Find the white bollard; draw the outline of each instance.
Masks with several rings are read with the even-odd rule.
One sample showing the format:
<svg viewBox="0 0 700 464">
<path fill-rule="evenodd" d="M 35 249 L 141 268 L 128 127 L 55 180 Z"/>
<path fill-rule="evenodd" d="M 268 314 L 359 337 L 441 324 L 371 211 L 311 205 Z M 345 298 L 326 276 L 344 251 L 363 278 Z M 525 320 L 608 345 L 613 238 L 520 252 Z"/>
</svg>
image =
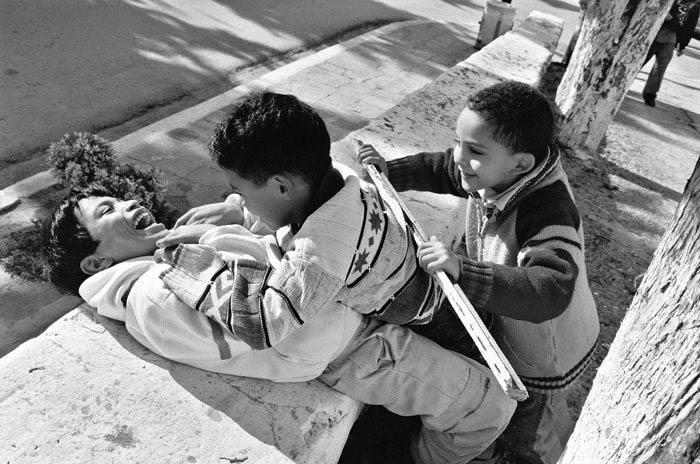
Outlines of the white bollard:
<svg viewBox="0 0 700 464">
<path fill-rule="evenodd" d="M 494 0 L 488 0 L 485 6 L 480 28 L 475 46 L 478 49 L 486 45 L 501 35 L 511 30 L 516 12 L 516 9 L 506 2 Z"/>
</svg>

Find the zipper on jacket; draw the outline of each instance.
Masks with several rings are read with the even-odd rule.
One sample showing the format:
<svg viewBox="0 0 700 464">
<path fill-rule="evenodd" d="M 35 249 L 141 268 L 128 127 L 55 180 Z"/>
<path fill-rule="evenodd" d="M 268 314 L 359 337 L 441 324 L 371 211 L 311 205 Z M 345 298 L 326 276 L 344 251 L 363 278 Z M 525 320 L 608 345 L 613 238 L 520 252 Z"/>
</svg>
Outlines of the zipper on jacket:
<svg viewBox="0 0 700 464">
<path fill-rule="evenodd" d="M 481 221 L 481 225 L 479 235 L 482 240 L 485 236 L 486 229 L 488 224 L 495 221 L 496 217 L 495 213 L 496 207 L 493 205 L 483 205 L 483 212 Z"/>
<path fill-rule="evenodd" d="M 483 261 L 483 253 L 486 231 L 489 224 L 495 222 L 496 218 L 496 209 L 495 205 L 485 205 L 481 202 L 479 209 L 481 214 L 481 218 L 478 237 L 478 256 L 479 261 Z"/>
</svg>

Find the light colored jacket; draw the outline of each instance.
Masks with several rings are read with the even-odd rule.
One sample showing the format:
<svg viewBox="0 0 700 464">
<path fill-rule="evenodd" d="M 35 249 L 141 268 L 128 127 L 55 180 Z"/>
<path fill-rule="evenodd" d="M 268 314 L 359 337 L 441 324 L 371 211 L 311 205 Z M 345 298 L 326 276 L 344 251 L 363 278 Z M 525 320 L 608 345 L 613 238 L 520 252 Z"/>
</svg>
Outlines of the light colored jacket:
<svg viewBox="0 0 700 464">
<path fill-rule="evenodd" d="M 172 266 L 160 276 L 167 286 L 192 308 L 203 312 L 256 349 L 273 347 L 302 327 L 333 302 L 349 306 L 358 312 L 384 321 L 398 324 L 429 322 L 442 296 L 432 279 L 417 264 L 415 244 L 403 221 L 386 206 L 373 185 L 360 180 L 350 168 L 337 163 L 321 184 L 319 191 L 331 184 L 334 176 L 343 185 L 307 217 L 298 231 L 289 226 L 277 230 L 277 240 L 282 256 L 277 266 L 267 265 L 257 260 L 238 259 L 232 265 L 221 259 L 212 247 L 183 244 L 166 257 Z"/>
<path fill-rule="evenodd" d="M 209 371 L 278 381 L 307 381 L 321 374 L 329 362 L 338 356 L 354 335 L 362 319 L 360 314 L 339 303 L 331 303 L 287 338 L 272 348 L 257 351 L 224 329 L 215 321 L 187 306 L 158 278 L 168 265 L 155 263 L 151 257 L 142 257 L 120 263 L 87 279 L 80 288 L 80 294 L 100 315 L 125 322 L 126 328 L 135 339 L 154 352 L 166 358 Z M 199 243 L 215 247 L 225 259 L 231 262 L 243 258 L 269 264 L 279 260 L 272 236 L 262 238 L 254 235 L 241 226 L 223 226 L 212 230 L 203 236 Z"/>
</svg>

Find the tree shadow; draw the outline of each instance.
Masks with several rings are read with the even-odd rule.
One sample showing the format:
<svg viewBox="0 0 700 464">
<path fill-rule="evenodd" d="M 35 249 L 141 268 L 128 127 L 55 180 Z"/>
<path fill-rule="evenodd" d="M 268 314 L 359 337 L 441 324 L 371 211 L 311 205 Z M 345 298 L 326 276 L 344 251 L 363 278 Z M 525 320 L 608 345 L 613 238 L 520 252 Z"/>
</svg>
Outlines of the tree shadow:
<svg viewBox="0 0 700 464">
<path fill-rule="evenodd" d="M 3 12 L 6 21 L 13 23 L 11 44 L 37 44 L 33 46 L 6 45 L 9 56 L 20 55 L 23 59 L 13 59 L 0 83 L 0 93 L 4 95 L 0 118 L 4 128 L 0 133 L 0 145 L 3 155 L 47 145 L 65 133 L 80 130 L 97 131 L 123 123 L 145 112 L 185 99 L 197 98 L 196 92 L 217 85 L 231 86 L 228 74 L 238 68 L 281 56 L 293 50 L 317 45 L 332 37 L 367 23 L 412 19 L 415 15 L 373 0 L 360 0 L 351 4 L 305 0 L 286 2 L 264 0 L 243 2 L 211 0 L 201 7 L 181 8 L 176 4 L 159 0 L 137 0 L 133 2 L 90 2 L 69 6 L 51 2 L 26 9 L 10 8 Z M 37 25 L 44 25 L 40 39 L 52 40 L 49 44 L 37 43 Z M 6 48 L 0 45 L 0 55 Z M 50 37 L 55 27 L 55 38 Z"/>
<path fill-rule="evenodd" d="M 554 8 L 578 12 L 581 9 L 577 5 L 573 4 L 560 0 L 540 0 L 544 3 Z"/>
</svg>

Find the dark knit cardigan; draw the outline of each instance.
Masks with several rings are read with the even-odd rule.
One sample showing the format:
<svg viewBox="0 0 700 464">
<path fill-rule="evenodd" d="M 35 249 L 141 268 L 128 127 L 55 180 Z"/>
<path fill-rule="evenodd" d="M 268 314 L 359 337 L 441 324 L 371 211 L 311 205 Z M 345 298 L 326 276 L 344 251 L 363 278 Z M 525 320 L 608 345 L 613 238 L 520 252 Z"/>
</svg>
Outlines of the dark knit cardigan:
<svg viewBox="0 0 700 464">
<path fill-rule="evenodd" d="M 494 314 L 493 336 L 527 388 L 544 393 L 565 388 L 575 380 L 590 362 L 595 348 L 599 329 L 596 307 L 587 281 L 582 224 L 566 176 L 560 163 L 558 148 L 552 147 L 550 154 L 536 176 L 522 183 L 501 211 L 488 209 L 478 194 L 469 194 L 462 189 L 459 172 L 454 162 L 452 149 L 436 153 L 422 153 L 388 162 L 389 179 L 397 190 L 418 190 L 467 197 L 467 220 L 465 234 L 467 256 L 461 257 L 461 274 L 459 284 L 476 308 Z"/>
</svg>

